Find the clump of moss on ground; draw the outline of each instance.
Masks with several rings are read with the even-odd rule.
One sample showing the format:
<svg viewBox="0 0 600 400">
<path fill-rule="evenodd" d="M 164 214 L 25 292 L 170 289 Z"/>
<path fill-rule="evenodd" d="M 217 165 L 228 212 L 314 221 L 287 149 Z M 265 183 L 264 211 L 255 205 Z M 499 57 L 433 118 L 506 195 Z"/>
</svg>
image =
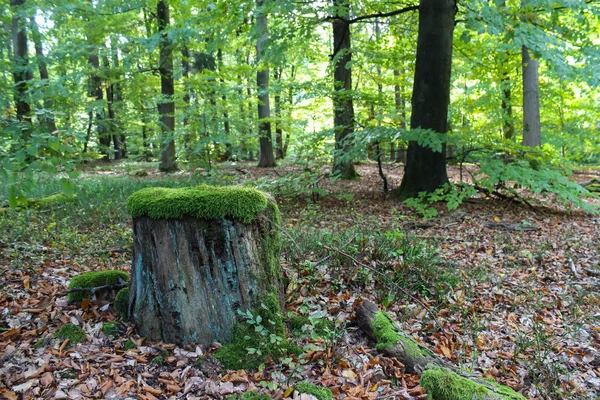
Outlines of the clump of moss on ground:
<svg viewBox="0 0 600 400">
<path fill-rule="evenodd" d="M 129 288 L 122 288 L 117 294 L 114 301 L 113 305 L 117 313 L 123 320 L 128 321 L 129 319 L 129 311 L 128 313 L 129 305 Z"/>
<path fill-rule="evenodd" d="M 310 319 L 306 316 L 301 315 L 297 315 L 289 319 L 288 323 L 287 324 L 290 330 L 291 331 L 295 334 L 299 334 L 303 333 L 303 328 L 306 326 L 310 325 Z"/>
<path fill-rule="evenodd" d="M 107 322 L 102 324 L 102 332 L 107 335 L 110 336 L 118 336 L 121 331 L 120 327 L 118 322 Z"/>
<path fill-rule="evenodd" d="M 215 219 L 230 217 L 245 223 L 251 223 L 259 212 L 265 211 L 269 202 L 264 193 L 256 189 L 233 186 L 229 187 L 217 187 L 203 184 L 195 187 L 179 188 L 145 188 L 134 193 L 127 199 L 127 209 L 133 218 L 145 216 L 154 219 L 179 219 L 185 217 L 195 217 L 205 219 Z"/>
<path fill-rule="evenodd" d="M 492 390 L 482 384 L 461 376 L 447 368 L 433 367 L 423 372 L 420 379 L 420 384 L 424 388 L 428 395 L 428 399 L 443 400 L 525 400 L 525 398 L 508 387 L 486 380 L 487 386 L 492 386 Z"/>
<path fill-rule="evenodd" d="M 406 355 L 413 359 L 425 357 L 432 357 L 433 355 L 430 351 L 418 345 L 419 344 L 410 338 L 400 334 L 398 332 L 389 316 L 384 312 L 379 311 L 375 316 L 373 322 L 373 332 L 377 341 L 377 350 L 381 352 L 394 346 L 401 341 Z"/>
<path fill-rule="evenodd" d="M 136 348 L 137 347 L 134 341 L 130 339 L 129 339 L 123 344 L 122 348 L 125 350 L 131 350 Z"/>
<path fill-rule="evenodd" d="M 98 271 L 83 273 L 72 278 L 68 285 L 68 289 L 85 288 L 92 288 L 110 285 L 116 285 L 129 280 L 129 276 L 126 272 L 118 270 L 106 270 L 102 271 Z M 67 297 L 69 302 L 74 303 L 78 303 L 87 298 L 90 298 L 90 292 L 85 291 L 83 292 L 75 292 L 69 293 Z"/>
<path fill-rule="evenodd" d="M 324 387 L 318 386 L 308 382 L 304 381 L 295 385 L 294 389 L 300 393 L 309 394 L 315 397 L 319 400 L 332 400 L 332 392 L 328 389 Z"/>
<path fill-rule="evenodd" d="M 82 341 L 86 338 L 86 335 L 82 328 L 73 324 L 64 324 L 54 335 L 55 338 L 64 339 L 62 340 L 69 339 L 69 344 L 73 345 Z"/>
<path fill-rule="evenodd" d="M 256 369 L 265 362 L 268 355 L 275 362 L 287 354 L 300 352 L 298 348 L 287 340 L 285 336 L 285 331 L 278 298 L 273 294 L 269 294 L 263 299 L 263 303 L 253 313 L 255 320 L 261 319 L 260 325 L 271 334 L 276 336 L 280 339 L 279 343 L 271 341 L 270 335 L 264 335 L 258 332 L 255 327 L 247 322 L 237 322 L 233 328 L 231 343 L 227 344 L 218 350 L 213 356 L 222 363 L 224 368 L 233 370 L 246 369 Z M 249 349 L 254 349 L 253 353 L 249 353 Z"/>
</svg>

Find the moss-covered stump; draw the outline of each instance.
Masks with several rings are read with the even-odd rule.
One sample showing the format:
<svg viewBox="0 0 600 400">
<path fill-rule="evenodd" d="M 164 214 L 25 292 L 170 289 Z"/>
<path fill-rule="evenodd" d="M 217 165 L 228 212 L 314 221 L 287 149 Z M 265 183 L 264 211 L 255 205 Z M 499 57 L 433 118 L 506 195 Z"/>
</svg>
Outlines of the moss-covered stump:
<svg viewBox="0 0 600 400">
<path fill-rule="evenodd" d="M 459 369 L 454 365 L 445 361 L 400 331 L 396 322 L 383 312 L 372 302 L 366 300 L 361 303 L 356 312 L 356 323 L 377 345 L 377 350 L 391 357 L 395 357 L 404 364 L 408 372 L 418 372 L 421 376 L 420 383 L 428 394 L 429 399 L 442 400 L 526 400 L 523 396 L 506 386 L 501 385 L 491 380 L 469 374 Z"/>
<path fill-rule="evenodd" d="M 138 327 L 140 334 L 149 338 L 177 344 L 197 343 L 206 344 L 216 341 L 226 343 L 230 341 L 239 310 L 245 311 L 260 306 L 261 300 L 269 293 L 275 293 L 282 300 L 281 271 L 279 263 L 280 242 L 279 212 L 273 199 L 264 193 L 254 189 L 237 187 L 214 187 L 203 185 L 197 187 L 176 189 L 158 188 L 146 188 L 135 193 L 128 199 L 127 207 L 133 218 L 134 247 L 129 300 L 129 317 Z"/>
</svg>

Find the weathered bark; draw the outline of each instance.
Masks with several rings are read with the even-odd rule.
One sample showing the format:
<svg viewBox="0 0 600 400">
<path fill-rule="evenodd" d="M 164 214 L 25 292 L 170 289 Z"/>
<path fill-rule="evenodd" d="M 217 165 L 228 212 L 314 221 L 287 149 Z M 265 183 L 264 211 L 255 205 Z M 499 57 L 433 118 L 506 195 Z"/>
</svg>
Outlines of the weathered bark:
<svg viewBox="0 0 600 400">
<path fill-rule="evenodd" d="M 157 4 L 157 15 L 159 31 L 161 36 L 159 44 L 159 70 L 161 81 L 161 101 L 159 105 L 160 122 L 162 134 L 161 141 L 161 158 L 159 169 L 164 172 L 170 172 L 177 169 L 176 160 L 176 153 L 174 136 L 175 124 L 175 114 L 173 65 L 172 44 L 169 39 L 167 31 L 170 23 L 169 11 L 169 7 L 166 0 L 160 0 Z"/>
<path fill-rule="evenodd" d="M 36 62 L 38 66 L 39 74 L 45 88 L 48 88 L 49 75 L 45 56 L 43 52 L 42 40 L 39 31 L 38 26 L 35 20 L 35 16 L 31 16 L 30 22 L 32 37 L 36 54 Z M 44 107 L 44 115 L 43 122 L 44 126 L 48 132 L 52 133 L 57 130 L 56 124 L 52 112 L 52 100 L 46 95 L 44 95 L 43 103 Z"/>
<path fill-rule="evenodd" d="M 279 249 L 277 231 L 278 227 L 273 223 L 275 217 L 267 207 L 250 225 L 228 218 L 209 220 L 195 218 L 154 220 L 146 217 L 134 218 L 133 225 L 134 241 L 129 313 L 132 319 L 138 326 L 140 334 L 151 339 L 180 344 L 199 343 L 206 345 L 216 341 L 226 344 L 231 338 L 232 329 L 237 317 L 237 312 L 259 307 L 262 298 L 269 293 L 274 293 L 281 297 L 278 257 Z M 271 265 L 275 258 L 277 266 Z"/>
<path fill-rule="evenodd" d="M 421 375 L 421 384 L 433 398 L 444 400 L 525 400 L 525 398 L 508 387 L 493 383 L 479 376 L 469 373 L 442 359 L 401 331 L 397 322 L 378 310 L 377 306 L 368 300 L 364 300 L 356 310 L 356 322 L 358 326 L 369 338 L 377 343 L 377 349 L 389 357 L 394 357 L 404 365 L 406 372 L 415 372 Z M 457 387 L 464 386 L 465 382 L 469 386 L 469 390 L 452 391 Z"/>
<path fill-rule="evenodd" d="M 264 0 L 256 0 L 257 13 L 256 20 L 257 39 L 256 50 L 256 61 L 259 68 L 257 72 L 258 101 L 259 134 L 260 156 L 258 167 L 272 167 L 276 165 L 273 149 L 271 125 L 270 120 L 269 87 L 269 69 L 266 64 L 260 65 L 261 61 L 264 57 L 266 42 L 268 39 L 267 16 L 264 7 Z"/>
<path fill-rule="evenodd" d="M 412 100 L 411 129 L 427 129 L 440 133 L 446 133 L 448 129 L 448 109 L 450 98 L 450 85 L 452 58 L 452 44 L 456 9 L 454 0 L 421 0 L 419 8 L 419 26 L 417 46 L 415 75 Z M 439 153 L 429 147 L 421 146 L 415 141 L 411 141 L 408 146 L 406 167 L 402 182 L 396 193 L 400 200 L 417 196 L 421 192 L 431 192 L 448 182 L 446 167 L 445 143 Z"/>
<path fill-rule="evenodd" d="M 524 120 L 523 131 L 523 146 L 536 147 L 541 146 L 541 126 L 540 115 L 539 92 L 538 61 L 531 58 L 527 47 L 523 45 L 522 50 L 523 93 L 523 116 Z"/>
<path fill-rule="evenodd" d="M 352 94 L 352 71 L 350 66 L 351 56 L 350 26 L 345 20 L 350 12 L 350 6 L 348 0 L 333 0 L 334 12 L 336 17 L 332 21 L 333 37 L 333 51 L 332 58 L 334 62 L 334 83 L 333 102 L 334 114 L 335 148 L 333 167 L 333 172 L 339 174 L 342 179 L 353 179 L 359 176 L 356 171 L 350 156 L 355 121 Z"/>
<path fill-rule="evenodd" d="M 16 109 L 17 118 L 21 121 L 30 121 L 31 107 L 27 99 L 27 94 L 29 75 L 29 63 L 27 47 L 27 37 L 25 25 L 25 20 L 22 9 L 26 0 L 11 0 L 11 7 L 13 11 L 12 25 L 13 45 L 13 76 L 15 85 L 14 98 Z"/>
</svg>

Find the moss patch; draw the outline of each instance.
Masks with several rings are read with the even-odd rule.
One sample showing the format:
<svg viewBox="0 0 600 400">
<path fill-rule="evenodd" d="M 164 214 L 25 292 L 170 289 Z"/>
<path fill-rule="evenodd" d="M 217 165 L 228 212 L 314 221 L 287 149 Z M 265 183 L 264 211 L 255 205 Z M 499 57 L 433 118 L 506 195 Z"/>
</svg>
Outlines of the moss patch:
<svg viewBox="0 0 600 400">
<path fill-rule="evenodd" d="M 426 391 L 428 395 L 428 399 L 443 400 L 525 400 L 525 398 L 508 387 L 493 383 L 487 382 L 493 389 L 491 390 L 482 384 L 473 381 L 467 378 L 460 376 L 446 368 L 434 367 L 423 372 L 420 379 L 420 384 Z"/>
<path fill-rule="evenodd" d="M 244 393 L 241 398 L 243 400 L 271 400 L 271 397 L 267 395 L 262 395 L 260 394 L 256 391 L 251 391 Z"/>
<path fill-rule="evenodd" d="M 308 317 L 302 315 L 298 315 L 293 317 L 288 321 L 288 326 L 291 331 L 295 333 L 302 333 L 303 328 L 311 323 Z"/>
<path fill-rule="evenodd" d="M 107 335 L 112 336 L 117 336 L 120 332 L 119 324 L 116 322 L 107 322 L 102 324 L 102 332 Z"/>
<path fill-rule="evenodd" d="M 270 294 L 263 299 L 262 305 L 251 312 L 255 321 L 261 320 L 259 324 L 251 324 L 247 322 L 238 322 L 233 326 L 232 341 L 221 348 L 213 356 L 221 361 L 224 368 L 233 370 L 246 369 L 255 369 L 265 362 L 267 356 L 276 361 L 286 354 L 297 353 L 299 349 L 285 338 L 284 328 L 279 301 L 276 295 Z M 271 335 L 275 335 L 280 341 L 279 343 L 271 341 Z M 260 325 L 265 330 L 265 334 L 261 333 L 255 328 Z M 254 349 L 252 353 L 248 349 Z"/>
<path fill-rule="evenodd" d="M 115 309 L 117 313 L 123 320 L 128 321 L 129 319 L 128 309 L 129 307 L 129 288 L 123 288 L 116 294 L 115 300 L 113 304 Z"/>
<path fill-rule="evenodd" d="M 69 289 L 80 288 L 91 288 L 109 285 L 115 285 L 129 280 L 129 276 L 126 272 L 118 270 L 105 270 L 103 271 L 99 271 L 84 273 L 76 276 L 72 278 L 68 286 Z M 72 292 L 74 293 L 69 293 L 67 297 L 69 302 L 78 303 L 85 299 L 90 297 L 90 292 Z"/>
<path fill-rule="evenodd" d="M 123 345 L 123 349 L 126 350 L 131 350 L 136 348 L 137 347 L 134 341 L 130 339 L 128 339 Z"/>
<path fill-rule="evenodd" d="M 200 185 L 195 187 L 179 188 L 146 188 L 136 192 L 127 199 L 127 209 L 133 218 L 145 216 L 154 219 L 179 219 L 185 217 L 195 217 L 205 219 L 218 219 L 226 217 L 230 217 L 245 223 L 251 223 L 259 212 L 264 211 L 269 203 L 264 193 L 256 189 L 239 187 L 220 187 L 205 185 Z"/>
<path fill-rule="evenodd" d="M 163 356 L 157 356 L 153 358 L 151 362 L 156 365 L 161 366 L 168 364 Z"/>
<path fill-rule="evenodd" d="M 72 345 L 78 343 L 82 341 L 86 338 L 86 334 L 81 327 L 71 324 L 66 324 L 61 326 L 61 327 L 54 335 L 55 338 L 64 339 L 62 340 L 69 339 L 69 343 Z"/>
<path fill-rule="evenodd" d="M 382 351 L 395 346 L 400 342 L 401 342 L 408 357 L 414 359 L 434 356 L 431 352 L 421 346 L 412 339 L 406 336 L 399 334 L 388 314 L 380 311 L 375 316 L 373 322 L 373 328 L 375 337 L 377 340 L 377 350 Z"/>
<path fill-rule="evenodd" d="M 332 393 L 329 389 L 315 385 L 308 382 L 304 381 L 295 385 L 294 389 L 300 393 L 309 394 L 315 397 L 319 400 L 332 400 Z"/>
</svg>

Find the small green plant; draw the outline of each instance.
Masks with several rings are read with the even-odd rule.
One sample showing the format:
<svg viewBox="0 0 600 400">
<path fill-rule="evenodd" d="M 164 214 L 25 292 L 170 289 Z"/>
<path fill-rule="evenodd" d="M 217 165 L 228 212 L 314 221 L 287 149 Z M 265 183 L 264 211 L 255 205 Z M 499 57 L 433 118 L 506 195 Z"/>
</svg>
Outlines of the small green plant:
<svg viewBox="0 0 600 400">
<path fill-rule="evenodd" d="M 82 341 L 86 338 L 86 335 L 82 328 L 73 324 L 64 324 L 54 335 L 55 338 L 64 339 L 62 340 L 69 339 L 69 344 L 73 345 Z"/>
<path fill-rule="evenodd" d="M 121 332 L 121 328 L 119 323 L 117 322 L 105 322 L 107 323 L 103 323 L 102 330 L 103 333 L 110 336 L 116 336 L 120 334 Z"/>
<path fill-rule="evenodd" d="M 309 382 L 304 381 L 298 383 L 294 385 L 294 389 L 300 393 L 309 394 L 317 398 L 317 400 L 332 400 L 333 398 L 332 392 L 327 388 L 315 385 Z"/>
<path fill-rule="evenodd" d="M 166 360 L 165 360 L 164 356 L 157 356 L 152 359 L 151 363 L 158 366 L 162 366 L 167 364 Z"/>
<path fill-rule="evenodd" d="M 123 345 L 123 349 L 126 350 L 131 350 L 136 348 L 137 347 L 135 343 L 132 339 L 128 339 Z"/>
</svg>

